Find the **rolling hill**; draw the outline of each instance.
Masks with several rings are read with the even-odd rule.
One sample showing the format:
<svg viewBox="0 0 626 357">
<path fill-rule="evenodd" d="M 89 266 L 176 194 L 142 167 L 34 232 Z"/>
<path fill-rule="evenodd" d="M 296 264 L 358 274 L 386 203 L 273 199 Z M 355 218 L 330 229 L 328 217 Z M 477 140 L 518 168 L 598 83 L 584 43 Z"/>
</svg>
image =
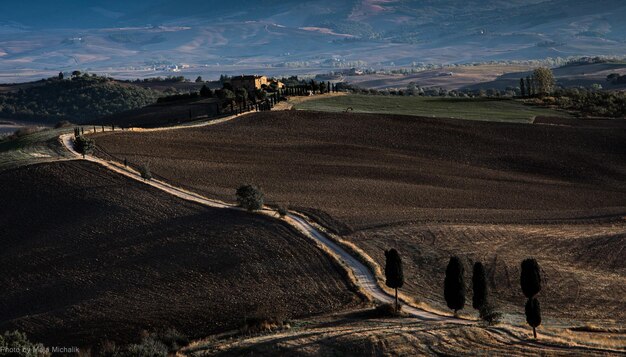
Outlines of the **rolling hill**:
<svg viewBox="0 0 626 357">
<path fill-rule="evenodd" d="M 589 55 L 624 55 L 626 5 L 607 0 L 593 2 L 556 0 L 510 1 L 378 1 L 374 0 L 328 1 L 239 1 L 235 3 L 191 0 L 182 4 L 171 0 L 120 2 L 62 0 L 57 2 L 34 1 L 26 5 L 11 1 L 0 3 L 0 66 L 1 80 L 8 81 L 23 78 L 36 78 L 59 69 L 87 69 L 136 77 L 177 70 L 193 75 L 200 74 L 216 76 L 222 73 L 240 74 L 244 71 L 270 67 L 282 73 L 293 67 L 321 72 L 338 67 L 349 67 L 357 63 L 372 67 L 410 66 L 415 62 L 451 63 L 494 60 L 512 60 Z"/>
</svg>

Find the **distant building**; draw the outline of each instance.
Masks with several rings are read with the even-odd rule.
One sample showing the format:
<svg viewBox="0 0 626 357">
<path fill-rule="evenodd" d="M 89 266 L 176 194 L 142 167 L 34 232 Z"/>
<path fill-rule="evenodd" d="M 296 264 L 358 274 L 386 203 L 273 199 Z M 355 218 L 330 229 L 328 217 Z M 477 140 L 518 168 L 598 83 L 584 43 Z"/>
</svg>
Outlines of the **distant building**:
<svg viewBox="0 0 626 357">
<path fill-rule="evenodd" d="M 279 81 L 273 79 L 269 79 L 265 76 L 247 75 L 243 75 L 239 76 L 232 77 L 230 82 L 233 88 L 233 89 L 244 88 L 249 92 L 253 92 L 261 89 L 270 88 L 274 85 L 279 89 L 285 88 L 284 84 Z"/>
</svg>

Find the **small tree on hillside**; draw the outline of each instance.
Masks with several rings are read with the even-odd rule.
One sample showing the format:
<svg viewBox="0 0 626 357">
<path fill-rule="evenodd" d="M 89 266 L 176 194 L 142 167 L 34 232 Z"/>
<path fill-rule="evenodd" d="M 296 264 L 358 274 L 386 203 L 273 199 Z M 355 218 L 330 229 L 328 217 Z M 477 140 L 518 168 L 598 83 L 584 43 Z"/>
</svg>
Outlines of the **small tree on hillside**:
<svg viewBox="0 0 626 357">
<path fill-rule="evenodd" d="M 484 266 L 481 262 L 476 262 L 473 267 L 472 283 L 473 293 L 472 304 L 473 308 L 480 311 L 483 306 L 487 301 L 488 297 L 488 291 Z"/>
<path fill-rule="evenodd" d="M 244 88 L 238 88 L 236 91 L 236 100 L 238 103 L 242 103 L 248 100 L 248 93 L 246 89 Z"/>
<path fill-rule="evenodd" d="M 444 283 L 444 296 L 448 307 L 454 311 L 456 316 L 459 310 L 463 309 L 465 302 L 465 290 L 466 290 L 464 278 L 464 267 L 460 258 L 455 256 L 451 257 L 447 267 Z"/>
<path fill-rule="evenodd" d="M 403 273 L 402 262 L 398 252 L 392 248 L 392 249 L 385 251 L 386 262 L 385 269 L 386 285 L 391 288 L 395 289 L 395 307 L 397 313 L 399 311 L 398 298 L 398 289 L 402 287 L 404 282 Z"/>
<path fill-rule="evenodd" d="M 531 96 L 535 94 L 534 92 L 535 92 L 533 87 L 532 78 L 529 76 L 527 76 L 526 79 L 526 90 L 527 96 Z"/>
<path fill-rule="evenodd" d="M 541 290 L 541 281 L 540 268 L 536 260 L 531 258 L 528 258 L 521 262 L 521 269 L 520 282 L 522 291 L 528 300 L 526 304 L 525 310 L 528 324 L 533 328 L 533 334 L 536 339 L 536 329 L 541 323 L 541 316 L 539 302 L 535 297 Z"/>
<path fill-rule="evenodd" d="M 63 72 L 59 72 L 58 77 L 59 80 L 63 80 L 64 79 L 64 75 Z"/>
<path fill-rule="evenodd" d="M 205 85 L 204 84 L 200 90 L 200 95 L 203 97 L 209 98 L 213 97 L 213 92 Z"/>
<path fill-rule="evenodd" d="M 150 168 L 148 164 L 143 164 L 139 169 L 140 176 L 145 180 L 150 180 L 153 178 Z"/>
<path fill-rule="evenodd" d="M 259 210 L 263 207 L 264 201 L 264 195 L 262 191 L 257 187 L 252 185 L 243 185 L 238 188 L 236 192 L 236 196 L 239 206 L 249 211 L 254 211 Z"/>
<path fill-rule="evenodd" d="M 540 269 L 536 259 L 529 258 L 522 261 L 521 266 L 521 271 L 520 280 L 521 288 L 525 296 L 529 299 L 535 297 L 535 295 L 539 293 L 541 289 L 541 282 Z"/>
<path fill-rule="evenodd" d="M 285 218 L 288 214 L 288 208 L 284 205 L 279 205 L 276 210 L 277 213 L 280 218 Z"/>
<path fill-rule="evenodd" d="M 204 81 L 203 80 L 201 76 L 198 76 L 195 81 L 196 83 L 200 83 Z"/>
<path fill-rule="evenodd" d="M 218 98 L 220 98 L 224 104 L 228 105 L 232 105 L 235 99 L 235 94 L 233 91 L 224 88 L 224 89 L 217 91 Z"/>
<path fill-rule="evenodd" d="M 536 94 L 545 95 L 549 94 L 553 91 L 555 84 L 555 80 L 554 76 L 552 72 L 549 68 L 541 67 L 534 70 L 532 77 Z"/>
<path fill-rule="evenodd" d="M 537 337 L 536 328 L 540 326 L 541 322 L 541 314 L 540 305 L 539 301 L 535 298 L 529 298 L 525 306 L 525 311 L 527 323 L 533 328 L 533 335 L 536 340 Z"/>
<path fill-rule="evenodd" d="M 74 147 L 77 152 L 82 154 L 84 159 L 86 155 L 88 155 L 92 154 L 95 148 L 95 142 L 91 139 L 87 138 L 83 135 L 80 135 L 75 138 L 74 143 Z"/>
</svg>

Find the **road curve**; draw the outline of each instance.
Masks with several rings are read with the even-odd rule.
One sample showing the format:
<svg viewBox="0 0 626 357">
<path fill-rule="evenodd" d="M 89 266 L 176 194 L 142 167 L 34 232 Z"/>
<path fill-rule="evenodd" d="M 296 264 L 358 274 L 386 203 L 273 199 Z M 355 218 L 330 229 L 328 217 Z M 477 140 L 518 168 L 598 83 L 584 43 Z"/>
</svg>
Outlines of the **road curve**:
<svg viewBox="0 0 626 357">
<path fill-rule="evenodd" d="M 287 223 L 333 253 L 338 258 L 342 261 L 345 267 L 351 270 L 358 286 L 364 290 L 371 298 L 380 303 L 394 303 L 394 298 L 380 287 L 374 273 L 364 264 L 354 257 L 346 250 L 308 222 L 295 212 L 290 212 L 283 221 Z M 139 173 L 118 163 L 87 155 L 84 160 L 99 164 L 110 170 L 183 199 L 214 208 L 242 210 L 241 208 L 225 202 L 208 198 L 193 192 L 177 187 L 156 179 L 144 180 Z M 471 321 L 443 316 L 405 305 L 402 310 L 413 317 L 428 321 L 433 321 L 463 323 L 471 323 Z M 78 159 L 82 159 L 82 155 L 73 148 L 73 134 L 65 134 L 59 137 L 63 145 Z M 264 207 L 259 213 L 275 217 L 275 211 Z"/>
<path fill-rule="evenodd" d="M 326 248 L 337 258 L 341 260 L 346 268 L 351 270 L 357 285 L 376 302 L 383 303 L 395 303 L 395 298 L 381 288 L 375 275 L 367 266 L 353 256 L 349 252 L 316 228 L 299 214 L 291 211 L 284 221 L 292 226 L 320 245 Z M 94 156 L 87 156 L 83 159 L 99 164 L 117 173 L 149 185 L 183 199 L 214 208 L 233 209 L 242 210 L 238 207 L 219 200 L 211 199 L 156 179 L 144 180 L 139 173 L 116 162 L 104 160 Z M 411 316 L 426 321 L 450 322 L 460 324 L 474 323 L 471 321 L 437 314 L 416 308 L 404 302 L 402 311 Z M 214 120 L 210 120 L 197 123 L 167 127 L 146 129 L 142 128 L 132 128 L 128 130 L 141 132 L 171 130 L 217 125 L 237 118 L 252 112 L 248 112 L 243 114 L 230 116 Z M 78 158 L 82 158 L 82 154 L 78 153 L 73 146 L 73 134 L 65 134 L 58 137 L 65 148 Z M 275 212 L 265 207 L 260 213 L 275 217 Z"/>
<path fill-rule="evenodd" d="M 345 267 L 351 270 L 358 286 L 364 290 L 371 298 L 380 303 L 393 303 L 395 300 L 393 296 L 386 292 L 379 286 L 375 274 L 364 264 L 294 211 L 290 211 L 283 221 L 295 228 L 317 243 L 330 251 L 337 258 L 341 260 Z M 83 159 L 101 165 L 110 170 L 168 193 L 185 200 L 197 203 L 208 207 L 225 209 L 244 210 L 238 206 L 214 199 L 210 199 L 199 194 L 180 188 L 159 180 L 144 180 L 137 171 L 128 168 L 119 163 L 102 159 L 92 156 L 84 157 L 73 148 L 73 134 L 60 135 L 59 140 L 67 150 L 75 156 L 77 160 Z M 523 345 L 539 347 L 560 351 L 578 351 L 586 353 L 597 353 L 624 354 L 624 351 L 607 348 L 597 348 L 585 346 L 565 346 L 553 344 L 546 341 L 529 341 L 516 336 L 509 331 L 498 329 L 492 331 L 502 335 L 508 335 L 513 343 Z M 440 323 L 451 323 L 464 325 L 475 324 L 475 321 L 442 315 L 423 310 L 410 305 L 405 302 L 402 311 L 410 316 L 424 321 Z M 209 121 L 193 125 L 194 127 L 214 125 L 234 119 L 246 114 L 244 114 L 223 118 L 213 122 Z M 276 211 L 265 208 L 258 213 L 276 218 Z M 179 129 L 191 127 L 182 125 L 178 127 L 149 129 L 150 131 Z"/>
</svg>

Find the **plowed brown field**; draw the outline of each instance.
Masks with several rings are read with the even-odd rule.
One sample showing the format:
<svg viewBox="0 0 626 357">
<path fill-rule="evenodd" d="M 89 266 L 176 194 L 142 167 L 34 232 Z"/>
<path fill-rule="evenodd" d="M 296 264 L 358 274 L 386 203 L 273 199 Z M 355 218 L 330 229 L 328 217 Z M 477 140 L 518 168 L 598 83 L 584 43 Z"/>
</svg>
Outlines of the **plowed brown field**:
<svg viewBox="0 0 626 357">
<path fill-rule="evenodd" d="M 504 309 L 513 312 L 523 312 L 523 297 L 518 287 L 519 261 L 528 256 L 537 256 L 544 270 L 546 285 L 542 295 L 546 317 L 624 319 L 625 296 L 626 254 L 626 128 L 582 127 L 477 122 L 382 115 L 324 113 L 288 111 L 255 114 L 216 126 L 186 130 L 100 135 L 95 138 L 102 156 L 128 160 L 132 163 L 149 163 L 154 172 L 170 182 L 210 196 L 232 201 L 234 189 L 240 184 L 249 182 L 262 186 L 270 203 L 285 203 L 306 213 L 368 251 L 379 263 L 383 263 L 382 249 L 395 246 L 403 253 L 408 271 L 406 292 L 436 305 L 442 303 L 442 276 L 450 253 L 465 257 L 468 265 L 478 258 L 487 264 L 493 291 Z"/>
<path fill-rule="evenodd" d="M 55 345 L 72 344 L 83 346 L 109 340 L 126 343 L 138 339 L 142 330 L 156 331 L 173 327 L 190 337 L 199 338 L 226 329 L 239 327 L 245 318 L 269 312 L 270 316 L 289 318 L 327 312 L 356 304 L 358 300 L 338 265 L 304 236 L 280 221 L 232 210 L 213 209 L 190 203 L 87 162 L 68 162 L 35 165 L 0 173 L 0 287 L 0 331 L 18 329 L 26 332 L 33 340 Z"/>
</svg>

